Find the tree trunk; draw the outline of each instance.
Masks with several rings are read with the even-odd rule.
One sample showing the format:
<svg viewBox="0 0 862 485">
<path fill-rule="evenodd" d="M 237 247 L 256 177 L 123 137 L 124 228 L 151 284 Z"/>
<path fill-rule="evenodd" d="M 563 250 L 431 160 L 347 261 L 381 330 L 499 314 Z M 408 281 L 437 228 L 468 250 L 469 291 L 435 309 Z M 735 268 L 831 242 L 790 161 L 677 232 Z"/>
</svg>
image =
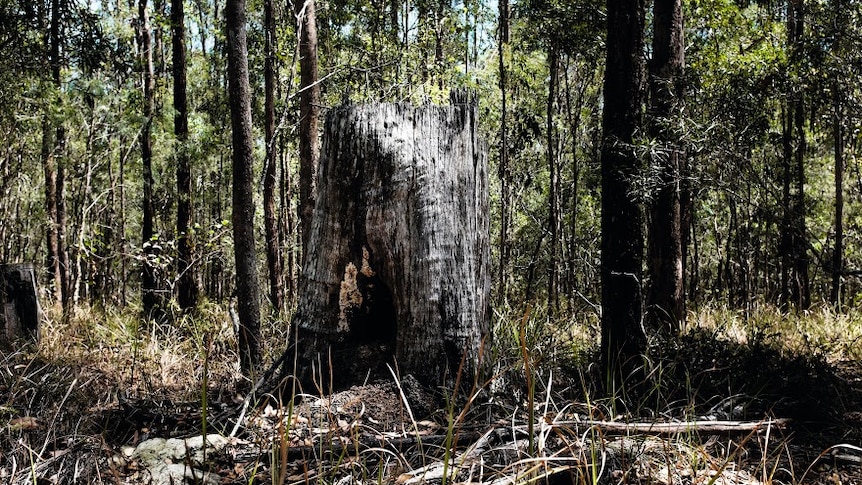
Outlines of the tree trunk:
<svg viewBox="0 0 862 485">
<path fill-rule="evenodd" d="M 151 130 L 154 113 L 154 92 L 155 86 L 153 64 L 151 36 L 147 8 L 147 0 L 139 0 L 138 10 L 140 23 L 138 36 L 142 59 L 143 75 L 143 124 L 141 135 L 142 170 L 143 173 L 142 232 L 143 263 L 142 268 L 142 310 L 145 318 L 158 318 L 159 297 L 156 284 L 156 269 L 152 260 L 155 258 L 153 240 L 154 232 L 154 215 L 153 190 L 154 182 L 152 168 L 152 147 Z"/>
<path fill-rule="evenodd" d="M 683 156 L 675 130 L 675 120 L 682 107 L 681 77 L 684 66 L 683 14 L 681 0 L 655 0 L 653 10 L 653 55 L 650 77 L 651 136 L 659 141 L 661 148 L 654 163 L 658 174 L 658 186 L 652 201 L 649 234 L 649 265 L 650 287 L 648 299 L 647 322 L 651 328 L 670 336 L 678 333 L 685 318 L 685 307 L 681 197 L 682 161 Z"/>
<path fill-rule="evenodd" d="M 795 100 L 794 112 L 796 137 L 795 158 L 795 195 L 793 217 L 794 215 L 794 281 L 792 287 L 792 298 L 797 308 L 804 310 L 810 308 L 810 289 L 808 248 L 806 214 L 807 210 L 805 200 L 805 153 L 807 149 L 807 144 L 805 130 L 805 114 L 804 97 L 800 92 L 799 99 Z"/>
<path fill-rule="evenodd" d="M 549 184 L 549 201 L 548 205 L 549 221 L 549 247 L 550 255 L 548 275 L 548 312 L 552 318 L 557 316 L 559 312 L 559 265 L 561 225 L 560 202 L 561 176 L 557 150 L 554 123 L 556 108 L 557 85 L 559 66 L 559 50 L 552 40 L 548 50 L 549 86 L 546 108 L 546 135 L 548 168 L 550 177 Z"/>
<path fill-rule="evenodd" d="M 842 283 L 844 264 L 844 240 L 843 219 L 844 199 L 843 195 L 844 161 L 844 148 L 843 119 L 841 105 L 841 94 L 836 82 L 834 87 L 833 126 L 834 160 L 834 187 L 835 191 L 834 214 L 834 236 L 835 240 L 832 258 L 832 273 L 830 301 L 836 309 L 840 309 L 842 302 Z"/>
<path fill-rule="evenodd" d="M 487 170 L 485 148 L 477 139 L 476 102 L 464 93 L 452 93 L 453 107 L 392 105 L 344 106 L 328 113 L 318 183 L 319 189 L 309 242 L 309 252 L 300 281 L 300 301 L 293 323 L 298 335 L 294 346 L 299 355 L 297 374 L 306 383 L 317 377 L 339 388 L 362 382 L 367 376 L 388 377 L 387 364 L 396 364 L 402 375 L 411 374 L 427 384 L 452 383 L 457 372 L 461 385 L 469 385 L 478 372 L 482 346 L 488 344 L 490 283 Z"/>
<path fill-rule="evenodd" d="M 499 280 L 498 285 L 499 301 L 503 303 L 507 300 L 508 279 L 511 272 L 509 265 L 510 256 L 509 237 L 510 215 L 509 152 L 508 139 L 507 86 L 507 74 L 505 58 L 505 54 L 509 41 L 509 0 L 499 0 L 498 9 L 499 14 L 498 27 L 499 33 L 498 50 L 499 87 L 501 92 L 500 157 L 498 172 L 501 187 L 499 249 Z"/>
<path fill-rule="evenodd" d="M 41 160 L 45 179 L 45 205 L 48 218 L 48 227 L 46 235 L 48 266 L 53 281 L 55 301 L 63 305 L 64 310 L 67 302 L 68 286 L 67 272 L 68 268 L 68 260 L 65 247 L 65 211 L 62 158 L 65 148 L 65 131 L 61 121 L 55 123 L 47 112 L 44 116 L 42 130 Z M 58 97 L 61 88 L 60 69 L 61 65 L 60 52 L 60 0 L 51 0 L 49 28 L 45 40 L 52 83 Z"/>
<path fill-rule="evenodd" d="M 806 219 L 806 206 L 804 198 L 805 171 L 804 166 L 807 144 L 805 132 L 805 98 L 802 83 L 798 85 L 791 87 L 790 100 L 787 105 L 784 139 L 784 175 L 785 233 L 783 240 L 785 244 L 785 262 L 782 275 L 782 287 L 785 300 L 790 302 L 797 308 L 806 310 L 810 305 Z M 788 5 L 787 36 L 791 65 L 801 70 L 805 53 L 803 44 L 804 22 L 804 6 L 802 0 L 791 0 Z"/>
<path fill-rule="evenodd" d="M 601 160 L 602 194 L 601 241 L 602 313 L 601 359 L 606 382 L 602 383 L 608 395 L 624 389 L 626 377 L 641 364 L 638 358 L 645 348 L 645 338 L 641 324 L 642 314 L 642 300 L 641 291 L 643 252 L 642 213 L 636 197 L 634 184 L 641 174 L 642 169 L 632 146 L 635 132 L 641 125 L 641 110 L 643 69 L 641 58 L 643 52 L 644 0 L 607 0 L 607 57 L 604 84 L 603 138 Z"/>
<path fill-rule="evenodd" d="M 175 111 L 174 124 L 174 132 L 178 146 L 176 153 L 177 213 L 176 227 L 178 242 L 177 273 L 178 277 L 177 290 L 177 297 L 180 308 L 185 310 L 195 307 L 198 291 L 193 269 L 191 265 L 193 258 L 193 240 L 190 232 L 192 211 L 191 174 L 188 146 L 188 112 L 186 86 L 186 56 L 183 0 L 171 0 L 172 56 L 174 87 L 173 98 Z"/>
<path fill-rule="evenodd" d="M 29 339 L 36 340 L 38 336 L 41 311 L 37 296 L 37 281 L 33 263 L 23 263 L 21 264 L 0 264 L 0 321 L 3 331 L 0 337 L 0 342 L 4 347 L 20 339 Z"/>
<path fill-rule="evenodd" d="M 317 40 L 317 27 L 314 0 L 296 1 L 296 14 L 299 19 L 300 89 L 301 93 L 300 98 L 299 155 L 300 160 L 299 175 L 299 199 L 300 231 L 302 239 L 302 262 L 306 261 L 309 237 L 312 230 L 311 225 L 312 214 L 314 210 L 316 194 L 315 181 L 319 156 L 318 125 L 320 89 L 318 83 Z"/>
<path fill-rule="evenodd" d="M 70 263 L 67 239 L 68 222 L 65 189 L 65 167 L 66 135 L 64 126 L 60 124 L 57 128 L 55 142 L 56 152 L 59 157 L 56 167 L 57 223 L 58 256 L 59 258 L 62 301 L 64 316 L 68 315 L 71 299 L 70 276 Z M 59 74 L 55 78 L 59 86 Z"/>
<path fill-rule="evenodd" d="M 258 277 L 254 233 L 253 166 L 253 144 L 247 46 L 246 0 L 227 0 L 225 10 L 227 25 L 229 98 L 232 130 L 232 165 L 233 169 L 232 214 L 236 276 L 237 307 L 239 319 L 238 339 L 241 370 L 245 376 L 253 378 L 260 363 L 260 321 L 258 290 Z"/>
<path fill-rule="evenodd" d="M 285 137 L 283 133 L 279 137 L 280 150 L 279 163 L 280 168 L 279 219 L 280 234 L 279 247 L 287 247 L 287 253 L 284 259 L 285 279 L 285 300 L 288 308 L 294 308 L 296 301 L 296 291 L 297 283 L 296 278 L 297 268 L 296 259 L 298 244 L 302 244 L 298 240 L 295 220 L 296 212 L 292 210 L 290 202 L 294 197 L 293 185 L 291 179 L 285 142 Z"/>
<path fill-rule="evenodd" d="M 271 304 L 276 314 L 284 310 L 283 283 L 283 274 L 280 244 L 282 237 L 279 233 L 278 217 L 276 203 L 277 167 L 277 141 L 275 137 L 275 93 L 276 71 L 275 55 L 276 33 L 272 0 L 264 0 L 265 62 L 264 72 L 265 92 L 265 133 L 266 155 L 263 185 L 264 224 L 265 229 L 266 252 Z"/>
<path fill-rule="evenodd" d="M 783 102 L 781 108 L 782 138 L 782 196 L 781 201 L 782 217 L 780 227 L 780 241 L 779 245 L 780 261 L 780 286 L 779 305 L 784 308 L 791 302 L 791 284 L 793 249 L 793 225 L 791 190 L 792 184 L 791 160 L 792 156 L 792 117 L 789 113 L 791 109 L 789 102 Z"/>
<path fill-rule="evenodd" d="M 57 234 L 57 186 L 56 165 L 54 139 L 54 127 L 50 120 L 48 113 L 43 116 L 42 130 L 41 159 L 44 176 L 45 208 L 47 219 L 46 234 L 47 256 L 47 267 L 52 279 L 53 286 L 52 291 L 55 303 L 62 304 L 62 283 L 60 266 L 59 245 Z"/>
</svg>

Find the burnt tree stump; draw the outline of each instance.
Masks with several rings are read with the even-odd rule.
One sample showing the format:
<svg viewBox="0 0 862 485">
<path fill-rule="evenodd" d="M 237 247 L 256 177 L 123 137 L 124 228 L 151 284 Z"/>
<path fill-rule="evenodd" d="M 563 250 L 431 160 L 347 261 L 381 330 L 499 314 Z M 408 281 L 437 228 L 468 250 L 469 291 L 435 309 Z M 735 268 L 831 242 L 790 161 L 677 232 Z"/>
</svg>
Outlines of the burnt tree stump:
<svg viewBox="0 0 862 485">
<path fill-rule="evenodd" d="M 8 347 L 21 339 L 32 340 L 38 339 L 39 323 L 41 312 L 37 296 L 36 281 L 34 265 L 30 263 L 22 263 L 18 264 L 0 264 L 0 318 L 3 328 L 3 334 L 2 345 Z"/>
<path fill-rule="evenodd" d="M 318 196 L 312 220 L 307 260 L 299 281 L 300 298 L 293 322 L 298 363 L 296 374 L 306 384 L 316 377 L 318 383 L 339 388 L 363 382 L 368 377 L 390 377 L 386 365 L 396 364 L 401 374 L 411 374 L 425 384 L 452 383 L 458 370 L 462 370 L 461 383 L 469 383 L 478 370 L 481 349 L 489 333 L 490 271 L 487 158 L 485 145 L 477 140 L 476 100 L 466 92 L 452 93 L 452 106 L 415 106 L 404 104 L 347 105 L 331 110 L 326 118 L 318 178 Z M 291 358 L 285 370 L 294 370 Z"/>
</svg>

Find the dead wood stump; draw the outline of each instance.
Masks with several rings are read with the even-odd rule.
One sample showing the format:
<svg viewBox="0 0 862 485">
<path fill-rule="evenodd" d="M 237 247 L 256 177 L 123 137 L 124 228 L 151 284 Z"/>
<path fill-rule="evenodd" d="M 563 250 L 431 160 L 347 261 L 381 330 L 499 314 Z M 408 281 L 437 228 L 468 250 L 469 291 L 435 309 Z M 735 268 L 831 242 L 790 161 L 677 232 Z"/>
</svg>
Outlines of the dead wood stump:
<svg viewBox="0 0 862 485">
<path fill-rule="evenodd" d="M 490 275 L 487 156 L 485 145 L 477 139 L 476 101 L 470 93 L 452 93 L 452 106 L 415 106 L 403 104 L 347 105 L 331 110 L 326 119 L 318 177 L 318 194 L 312 220 L 307 260 L 299 282 L 300 298 L 293 322 L 298 363 L 296 374 L 306 384 L 313 378 L 327 390 L 331 381 L 336 389 L 362 382 L 369 376 L 388 377 L 387 363 L 427 384 L 451 383 L 460 368 L 462 383 L 471 382 L 479 367 L 481 349 L 488 335 Z M 293 372 L 293 359 L 288 357 L 285 371 Z"/>
<path fill-rule="evenodd" d="M 18 264 L 0 264 L 0 317 L 3 327 L 3 337 L 2 342 L 4 346 L 11 347 L 16 342 L 22 340 L 36 340 L 38 336 L 41 311 L 37 296 L 36 276 L 33 263 L 20 263 Z"/>
</svg>

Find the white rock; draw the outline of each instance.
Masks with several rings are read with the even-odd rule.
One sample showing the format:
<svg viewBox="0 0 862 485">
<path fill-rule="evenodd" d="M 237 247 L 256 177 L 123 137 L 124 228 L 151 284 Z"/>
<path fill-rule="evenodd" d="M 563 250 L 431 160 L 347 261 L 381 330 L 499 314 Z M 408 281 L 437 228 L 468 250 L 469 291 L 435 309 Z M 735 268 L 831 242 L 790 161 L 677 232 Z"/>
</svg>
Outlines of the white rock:
<svg viewBox="0 0 862 485">
<path fill-rule="evenodd" d="M 184 482 L 186 479 L 201 483 L 216 485 L 220 482 L 218 475 L 195 468 L 204 465 L 204 436 L 197 436 L 185 439 L 171 438 L 172 439 L 155 438 L 141 442 L 130 454 L 130 459 L 138 461 L 145 474 L 149 474 L 151 485 L 171 485 Z M 218 434 L 211 434 L 206 437 L 206 452 L 211 453 L 222 449 L 228 444 L 228 439 Z"/>
</svg>

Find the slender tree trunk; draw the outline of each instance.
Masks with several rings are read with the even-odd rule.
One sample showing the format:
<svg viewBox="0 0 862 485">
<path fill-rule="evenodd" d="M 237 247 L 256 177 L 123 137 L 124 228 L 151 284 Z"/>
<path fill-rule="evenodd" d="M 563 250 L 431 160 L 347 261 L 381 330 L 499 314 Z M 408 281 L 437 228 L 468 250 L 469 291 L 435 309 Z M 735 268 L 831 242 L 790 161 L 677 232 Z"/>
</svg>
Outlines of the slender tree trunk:
<svg viewBox="0 0 862 485">
<path fill-rule="evenodd" d="M 791 191 L 792 183 L 792 123 L 793 119 L 790 113 L 790 103 L 784 102 L 781 109 L 782 132 L 782 217 L 780 227 L 780 243 L 779 247 L 780 257 L 780 288 L 779 305 L 785 309 L 791 301 L 791 282 L 793 251 L 793 223 Z"/>
<path fill-rule="evenodd" d="M 647 305 L 647 322 L 651 328 L 670 336 L 678 333 L 685 318 L 685 297 L 681 198 L 682 162 L 683 155 L 678 138 L 674 131 L 682 106 L 681 76 L 684 65 L 683 13 L 681 0 L 655 0 L 653 7 L 653 35 L 650 80 L 651 136 L 659 141 L 661 149 L 654 163 L 657 169 L 658 186 L 652 202 L 649 233 L 649 264 L 650 288 Z"/>
<path fill-rule="evenodd" d="M 810 308 L 810 288 L 808 246 L 806 217 L 807 209 L 805 201 L 805 153 L 807 149 L 807 143 L 805 131 L 805 110 L 803 97 L 800 93 L 800 99 L 796 101 L 795 112 L 795 127 L 797 142 L 795 153 L 795 181 L 796 185 L 794 207 L 794 272 L 793 299 L 798 308 L 805 309 Z"/>
<path fill-rule="evenodd" d="M 787 213 L 787 252 L 788 274 L 782 278 L 783 283 L 786 277 L 788 286 L 785 294 L 797 309 L 807 309 L 810 305 L 810 294 L 808 264 L 808 248 L 806 222 L 806 206 L 804 198 L 805 172 L 805 153 L 807 149 L 807 142 L 805 132 L 805 97 L 802 85 L 794 87 L 787 107 L 785 133 L 785 200 Z M 805 50 L 803 44 L 804 22 L 804 6 L 802 0 L 791 0 L 788 6 L 788 40 L 791 63 L 801 69 Z"/>
<path fill-rule="evenodd" d="M 57 232 L 57 183 L 54 139 L 55 129 L 47 113 L 43 117 L 42 130 L 41 157 L 44 175 L 45 199 L 45 210 L 48 221 L 46 227 L 47 261 L 47 265 L 53 284 L 52 289 L 55 302 L 62 305 L 62 282 Z"/>
<path fill-rule="evenodd" d="M 227 0 L 225 11 L 227 25 L 229 100 L 231 116 L 232 134 L 233 200 L 232 215 L 236 272 L 237 308 L 239 316 L 239 345 L 240 365 L 244 375 L 253 381 L 260 362 L 260 316 L 258 290 L 258 277 L 254 233 L 253 166 L 253 144 L 247 46 L 246 0 Z"/>
<path fill-rule="evenodd" d="M 178 277 L 177 290 L 177 297 L 180 308 L 187 310 L 195 307 L 198 290 L 192 266 L 194 242 L 191 231 L 192 207 L 191 172 L 188 145 L 188 110 L 186 82 L 186 64 L 184 0 L 171 0 L 172 56 L 174 90 L 173 99 L 175 112 L 174 123 L 174 132 L 178 146 L 176 153 L 177 213 L 176 228 L 178 243 L 177 273 Z"/>
<path fill-rule="evenodd" d="M 94 275 L 90 274 L 89 269 L 84 264 L 82 255 L 89 223 L 92 197 L 93 174 L 96 156 L 94 152 L 95 136 L 98 129 L 96 116 L 94 99 L 88 95 L 85 101 L 89 110 L 89 122 L 87 126 L 87 137 L 85 145 L 85 151 L 86 163 L 81 184 L 81 202 L 78 206 L 80 210 L 75 245 L 77 249 L 74 254 L 74 275 L 71 279 L 70 289 L 72 304 L 77 306 L 82 297 L 86 298 L 88 290 L 93 290 L 86 282 L 94 281 Z"/>
<path fill-rule="evenodd" d="M 319 155 L 318 124 L 320 89 L 318 84 L 317 37 L 317 27 L 315 9 L 315 0 L 296 1 L 296 13 L 299 19 L 300 87 L 300 103 L 299 152 L 300 163 L 299 174 L 299 201 L 300 229 L 302 240 L 302 262 L 307 260 L 308 241 L 311 230 L 310 223 L 314 208 L 316 195 L 315 180 Z"/>
<path fill-rule="evenodd" d="M 275 58 L 276 32 L 272 0 L 264 0 L 265 63 L 264 69 L 265 97 L 265 132 L 266 154 L 263 187 L 263 196 L 267 267 L 268 269 L 271 304 L 276 313 L 284 311 L 283 280 L 283 275 L 279 227 L 276 200 L 277 171 L 278 159 L 276 149 L 278 145 L 275 135 L 275 99 L 276 67 Z"/>
<path fill-rule="evenodd" d="M 632 146 L 635 132 L 641 125 L 641 109 L 643 68 L 641 58 L 643 52 L 644 0 L 607 0 L 607 58 L 604 82 L 603 138 L 601 160 L 602 193 L 601 242 L 602 317 L 601 356 L 605 377 L 604 388 L 605 394 L 612 395 L 625 389 L 627 379 L 640 365 L 639 357 L 645 349 L 645 337 L 642 325 L 642 298 L 641 293 L 643 250 L 642 214 L 632 186 L 642 169 Z"/>
<path fill-rule="evenodd" d="M 127 215 L 126 206 L 126 202 L 125 171 L 127 155 L 131 154 L 132 146 L 130 146 L 129 150 L 126 154 L 120 153 L 118 171 L 119 205 L 119 223 L 118 227 L 119 241 L 120 267 L 120 304 L 125 306 L 127 299 L 127 288 L 128 261 L 127 254 L 128 240 L 126 234 L 126 219 Z"/>
<path fill-rule="evenodd" d="M 107 208 L 103 213 L 101 223 L 102 229 L 99 241 L 100 243 L 96 255 L 98 266 L 95 273 L 94 283 L 95 291 L 91 297 L 93 301 L 106 309 L 110 300 L 116 297 L 113 286 L 114 282 L 113 276 L 114 262 L 118 250 L 114 246 L 115 242 L 115 228 L 114 224 L 118 221 L 116 200 L 117 180 L 115 175 L 113 161 L 109 159 L 107 163 L 107 176 L 110 189 L 108 193 Z M 125 138 L 119 134 L 119 144 L 121 154 Z"/>
<path fill-rule="evenodd" d="M 41 157 L 45 181 L 45 190 L 46 212 L 49 220 L 47 234 L 48 266 L 52 275 L 55 300 L 62 305 L 65 313 L 69 299 L 68 271 L 69 265 L 65 242 L 66 227 L 65 188 L 63 158 L 65 150 L 65 130 L 61 121 L 54 122 L 46 112 L 43 121 L 43 133 L 41 151 Z M 51 0 L 50 22 L 46 40 L 48 52 L 48 60 L 53 86 L 58 97 L 62 88 L 60 74 L 61 63 L 60 54 L 60 0 Z"/>
<path fill-rule="evenodd" d="M 554 125 L 554 120 L 556 108 L 557 83 L 559 67 L 559 52 L 557 47 L 552 41 L 548 51 L 549 82 L 548 95 L 546 107 L 546 138 L 548 167 L 550 176 L 549 187 L 549 205 L 548 203 L 550 237 L 549 244 L 550 256 L 548 276 L 548 303 L 549 313 L 552 317 L 557 315 L 559 311 L 559 262 L 561 225 L 560 220 L 560 171 Z"/>
<path fill-rule="evenodd" d="M 507 74 L 505 58 L 509 42 L 509 0 L 499 0 L 498 9 L 499 14 L 498 27 L 498 54 L 499 86 L 501 93 L 500 156 L 498 172 L 501 188 L 501 200 L 500 204 L 501 218 L 499 237 L 499 277 L 498 288 L 500 302 L 506 302 L 508 277 L 511 271 L 509 267 L 510 253 L 509 237 L 510 215 L 510 186 L 508 133 L 507 86 Z"/>
<path fill-rule="evenodd" d="M 841 94 L 836 82 L 833 101 L 833 132 L 834 154 L 834 187 L 835 191 L 834 214 L 834 248 L 832 258 L 832 275 L 830 301 L 836 309 L 840 309 L 842 304 L 842 282 L 844 266 L 844 231 L 843 220 L 844 198 L 843 192 L 844 164 L 844 142 Z"/>
<path fill-rule="evenodd" d="M 154 226 L 154 212 L 153 191 L 154 181 L 152 169 L 152 146 L 151 129 L 155 109 L 154 100 L 154 91 L 155 85 L 153 65 L 151 33 L 147 8 L 147 0 L 139 0 L 138 8 L 139 20 L 139 43 L 141 51 L 143 75 L 143 110 L 144 124 L 141 133 L 142 173 L 143 171 L 142 230 L 143 263 L 142 268 L 142 307 L 145 318 L 157 318 L 158 296 L 156 280 L 156 269 L 151 260 L 155 258 L 153 246 Z"/>
<path fill-rule="evenodd" d="M 68 219 L 65 189 L 65 163 L 66 139 L 65 128 L 61 124 L 57 129 L 55 143 L 60 158 L 57 164 L 57 189 L 56 193 L 57 201 L 57 227 L 58 253 L 60 261 L 61 289 L 64 314 L 66 316 L 71 304 L 70 261 L 67 240 Z M 55 79 L 59 82 L 59 74 Z"/>
<path fill-rule="evenodd" d="M 291 207 L 291 202 L 294 198 L 294 194 L 291 175 L 288 167 L 286 151 L 284 147 L 284 136 L 280 135 L 280 142 L 282 146 L 280 150 L 280 192 L 279 197 L 280 201 L 279 218 L 280 232 L 280 247 L 287 247 L 286 261 L 284 261 L 285 271 L 285 298 L 288 308 L 293 308 L 296 302 L 297 285 L 296 276 L 296 259 L 297 249 L 301 243 L 298 239 L 297 235 L 295 219 L 296 212 Z"/>
<path fill-rule="evenodd" d="M 434 67 L 432 75 L 432 79 L 436 77 L 438 89 L 443 90 L 444 84 L 444 78 L 443 74 L 444 66 L 444 45 L 443 47 L 446 26 L 444 18 L 446 6 L 446 0 L 440 0 L 434 3 Z"/>
</svg>

